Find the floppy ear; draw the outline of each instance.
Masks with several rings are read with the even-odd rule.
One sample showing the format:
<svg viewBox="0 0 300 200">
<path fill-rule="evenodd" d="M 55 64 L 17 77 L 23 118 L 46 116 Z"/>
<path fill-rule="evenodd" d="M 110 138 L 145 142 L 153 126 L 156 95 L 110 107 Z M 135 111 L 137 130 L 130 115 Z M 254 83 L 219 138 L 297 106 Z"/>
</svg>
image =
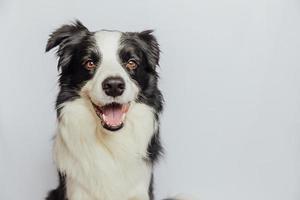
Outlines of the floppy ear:
<svg viewBox="0 0 300 200">
<path fill-rule="evenodd" d="M 64 43 L 65 40 L 75 34 L 81 31 L 88 31 L 88 29 L 78 20 L 77 20 L 72 24 L 68 25 L 64 25 L 59 28 L 51 34 L 46 46 L 46 52 L 47 52 L 53 48 Z"/>
<path fill-rule="evenodd" d="M 155 68 L 158 64 L 159 65 L 160 52 L 159 45 L 156 38 L 155 37 L 152 33 L 153 33 L 153 30 L 146 30 L 139 33 L 139 38 L 143 40 L 147 45 L 147 55 L 149 63 Z"/>
<path fill-rule="evenodd" d="M 73 24 L 68 25 L 64 25 L 59 28 L 51 34 L 46 46 L 46 52 L 58 46 L 60 46 L 59 47 L 56 53 L 59 58 L 57 68 L 62 70 L 62 71 L 68 68 L 69 65 L 73 55 L 73 51 L 74 49 L 73 47 L 80 43 L 82 38 L 86 36 L 91 33 L 88 30 L 80 21 L 76 20 Z"/>
</svg>

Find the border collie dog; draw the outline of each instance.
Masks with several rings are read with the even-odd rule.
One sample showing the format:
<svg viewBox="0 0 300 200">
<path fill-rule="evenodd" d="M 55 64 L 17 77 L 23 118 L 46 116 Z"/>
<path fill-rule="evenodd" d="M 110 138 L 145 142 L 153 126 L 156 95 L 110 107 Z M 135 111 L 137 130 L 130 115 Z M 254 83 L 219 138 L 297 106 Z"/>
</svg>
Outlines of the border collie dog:
<svg viewBox="0 0 300 200">
<path fill-rule="evenodd" d="M 54 141 L 54 159 L 59 173 L 59 184 L 57 188 L 49 192 L 47 200 L 153 200 L 153 166 L 159 157 L 162 151 L 159 134 L 159 116 L 163 107 L 163 97 L 157 86 L 158 76 L 156 69 L 159 63 L 159 56 L 160 52 L 158 42 L 150 30 L 139 32 L 124 32 L 105 30 L 90 32 L 81 22 L 77 21 L 72 24 L 62 26 L 51 34 L 46 47 L 46 52 L 57 47 L 59 78 L 59 91 L 56 103 L 57 116 L 58 122 L 57 131 Z"/>
</svg>

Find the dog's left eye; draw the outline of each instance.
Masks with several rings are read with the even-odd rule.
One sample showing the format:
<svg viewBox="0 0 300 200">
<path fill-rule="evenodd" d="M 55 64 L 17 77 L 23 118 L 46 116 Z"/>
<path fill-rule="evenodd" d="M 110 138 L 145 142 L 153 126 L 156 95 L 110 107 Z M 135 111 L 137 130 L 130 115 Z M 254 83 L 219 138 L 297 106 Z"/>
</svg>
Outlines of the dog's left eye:
<svg viewBox="0 0 300 200">
<path fill-rule="evenodd" d="M 126 64 L 126 68 L 127 68 L 131 70 L 132 70 L 136 69 L 138 65 L 137 64 L 135 60 L 130 59 Z"/>
<path fill-rule="evenodd" d="M 96 66 L 96 64 L 91 60 L 87 60 L 84 65 L 86 69 L 91 70 L 95 68 Z"/>
</svg>

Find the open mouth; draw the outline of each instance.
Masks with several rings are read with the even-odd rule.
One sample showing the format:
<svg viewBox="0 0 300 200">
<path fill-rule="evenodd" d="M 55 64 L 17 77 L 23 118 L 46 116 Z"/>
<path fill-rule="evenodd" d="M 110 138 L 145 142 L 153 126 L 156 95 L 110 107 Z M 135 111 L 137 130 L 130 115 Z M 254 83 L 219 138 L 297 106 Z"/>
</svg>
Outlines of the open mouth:
<svg viewBox="0 0 300 200">
<path fill-rule="evenodd" d="M 93 106 L 96 113 L 99 118 L 100 118 L 102 126 L 107 129 L 111 131 L 116 131 L 122 128 L 123 126 L 127 111 L 128 111 L 129 107 L 129 103 L 125 104 L 121 104 L 113 102 L 114 103 L 107 104 L 103 106 L 98 106 L 93 103 Z"/>
</svg>

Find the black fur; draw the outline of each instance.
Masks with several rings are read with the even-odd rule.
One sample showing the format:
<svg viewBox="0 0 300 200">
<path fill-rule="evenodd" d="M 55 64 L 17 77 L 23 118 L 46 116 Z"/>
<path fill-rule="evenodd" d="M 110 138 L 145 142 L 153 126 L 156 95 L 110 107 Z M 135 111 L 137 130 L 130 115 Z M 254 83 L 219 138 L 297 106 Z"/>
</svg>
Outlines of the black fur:
<svg viewBox="0 0 300 200">
<path fill-rule="evenodd" d="M 131 57 L 135 57 L 138 61 L 140 66 L 133 72 L 129 72 L 132 78 L 136 80 L 141 88 L 141 92 L 139 95 L 138 101 L 146 104 L 154 108 L 158 114 L 162 111 L 163 107 L 163 98 L 161 93 L 157 87 L 158 75 L 156 69 L 159 63 L 159 52 L 160 54 L 159 46 L 155 37 L 152 35 L 152 31 L 148 30 L 140 33 L 123 33 L 122 43 L 123 47 L 120 50 L 120 58 L 124 61 Z"/>
<path fill-rule="evenodd" d="M 153 165 L 154 163 L 154 162 L 158 161 L 159 157 L 163 154 L 163 149 L 160 140 L 160 138 L 159 129 L 152 137 L 147 149 L 148 154 L 148 158 Z"/>
<path fill-rule="evenodd" d="M 65 181 L 65 176 L 60 173 L 58 173 L 59 175 L 59 184 L 57 188 L 49 192 L 48 197 L 47 196 L 46 200 L 66 200 L 66 196 Z"/>
<path fill-rule="evenodd" d="M 90 58 L 96 62 L 100 62 L 101 55 L 96 47 L 94 38 L 93 37 L 94 33 L 90 32 L 86 27 L 84 27 L 80 21 L 76 21 L 74 24 L 68 25 L 64 25 L 56 30 L 51 34 L 46 47 L 46 52 L 58 46 L 57 55 L 59 57 L 58 64 L 58 68 L 60 72 L 59 84 L 60 88 L 56 103 L 57 115 L 59 118 L 60 109 L 61 109 L 60 105 L 65 102 L 74 100 L 79 97 L 78 92 L 82 86 L 87 81 L 92 78 L 93 72 L 86 69 L 83 66 L 84 61 Z"/>
<path fill-rule="evenodd" d="M 153 177 L 153 172 L 151 175 L 151 178 L 148 190 L 149 200 L 154 200 L 153 186 L 154 182 Z"/>
<path fill-rule="evenodd" d="M 97 65 L 101 62 L 101 54 L 96 45 L 94 36 L 95 32 L 90 32 L 81 22 L 77 21 L 69 25 L 63 25 L 51 34 L 46 47 L 46 52 L 58 46 L 57 55 L 59 57 L 58 64 L 58 70 L 60 70 L 59 79 L 59 91 L 56 103 L 57 117 L 60 118 L 60 111 L 64 102 L 71 101 L 80 97 L 78 93 L 83 85 L 92 78 L 96 69 L 93 71 L 88 70 L 83 67 L 83 63 L 88 59 L 92 59 Z M 159 122 L 159 114 L 163 108 L 163 97 L 157 86 L 158 76 L 156 69 L 159 63 L 159 58 L 160 50 L 156 39 L 152 34 L 152 30 L 140 32 L 127 32 L 122 34 L 121 42 L 119 50 L 120 63 L 124 63 L 130 58 L 134 57 L 139 66 L 136 70 L 129 70 L 124 67 L 127 71 L 131 78 L 135 80 L 141 89 L 137 101 L 151 106 L 155 111 L 157 121 Z M 162 147 L 160 141 L 159 131 L 158 129 L 149 142 L 147 151 L 148 157 L 144 161 L 154 164 L 162 153 Z M 58 187 L 50 192 L 45 200 L 66 200 L 65 179 L 65 175 L 59 173 L 59 183 Z M 149 186 L 149 194 L 150 200 L 153 200 L 153 174 Z"/>
</svg>

